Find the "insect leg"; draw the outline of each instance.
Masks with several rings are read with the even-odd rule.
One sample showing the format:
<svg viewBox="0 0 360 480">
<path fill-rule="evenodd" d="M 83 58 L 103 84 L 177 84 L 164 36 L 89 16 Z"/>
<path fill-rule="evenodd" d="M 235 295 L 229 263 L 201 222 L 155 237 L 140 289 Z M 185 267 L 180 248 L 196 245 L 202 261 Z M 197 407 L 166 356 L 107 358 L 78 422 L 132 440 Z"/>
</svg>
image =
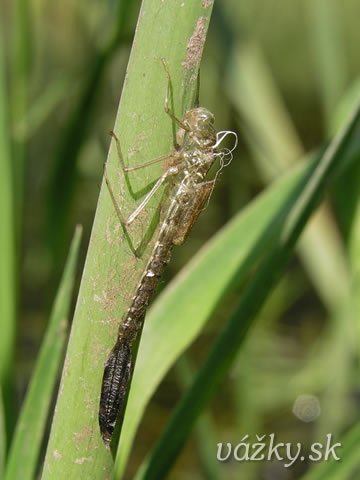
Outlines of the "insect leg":
<svg viewBox="0 0 360 480">
<path fill-rule="evenodd" d="M 117 215 L 124 231 L 124 233 L 130 245 L 130 247 L 135 256 L 139 256 L 135 248 L 134 248 L 126 227 L 131 224 L 162 183 L 163 183 L 168 175 L 174 173 L 174 167 L 169 167 L 156 183 L 141 203 L 128 218 L 125 218 L 122 213 L 119 205 L 112 188 L 110 180 L 107 174 L 107 165 L 105 162 L 104 169 L 104 177 L 111 199 Z M 122 153 L 119 139 L 114 132 L 109 132 L 115 141 L 118 156 L 121 167 L 125 175 L 134 170 L 145 167 L 157 162 L 166 160 L 178 155 L 175 151 L 135 166 L 127 167 L 125 166 Z"/>
<path fill-rule="evenodd" d="M 145 197 L 140 204 L 132 213 L 128 218 L 127 221 L 127 225 L 131 224 L 139 214 L 145 206 L 153 196 L 159 188 L 162 185 L 169 175 L 173 175 L 177 173 L 178 173 L 177 168 L 175 167 L 169 167 L 164 173 L 157 181 L 155 184 Z"/>
<path fill-rule="evenodd" d="M 127 219 L 124 218 L 122 214 L 107 174 L 106 167 L 106 163 L 104 166 L 104 176 L 108 190 L 118 217 L 124 229 L 128 225 L 130 225 L 140 212 L 166 178 L 172 169 L 170 168 L 161 176 L 152 189 L 141 203 Z M 127 174 L 132 171 L 145 167 L 158 162 L 166 160 L 174 156 L 174 152 L 169 153 L 167 154 L 137 165 L 129 167 L 125 166 L 122 153 L 119 139 L 115 133 L 111 130 L 110 134 L 115 140 L 117 152 L 121 167 L 125 174 Z"/>
<path fill-rule="evenodd" d="M 194 103 L 194 107 L 196 107 L 196 108 L 200 106 L 199 93 L 200 95 L 200 70 L 199 68 L 197 79 L 197 85 L 195 99 Z"/>
<path fill-rule="evenodd" d="M 120 163 L 123 170 L 126 174 L 129 172 L 146 167 L 155 163 L 166 160 L 172 156 L 173 154 L 172 152 L 155 158 L 151 160 L 145 162 L 134 166 L 125 166 L 122 153 L 119 139 L 116 134 L 112 131 L 110 131 L 110 135 L 114 138 L 116 145 L 117 152 Z"/>
<path fill-rule="evenodd" d="M 187 131 L 189 131 L 189 127 L 176 117 L 169 107 L 169 97 L 171 81 L 170 73 L 165 58 L 161 58 L 162 62 L 166 72 L 168 81 L 167 83 L 167 87 L 164 107 L 165 113 L 169 115 L 171 119 L 175 121 L 180 127 Z"/>
<path fill-rule="evenodd" d="M 104 170 L 104 176 L 109 193 L 120 222 L 124 228 L 132 223 L 153 196 L 158 189 L 162 185 L 169 175 L 173 175 L 177 173 L 177 167 L 169 167 L 164 173 L 158 180 L 142 201 L 138 207 L 133 211 L 127 219 L 124 218 L 122 214 L 109 180 L 106 171 L 106 164 Z"/>
</svg>

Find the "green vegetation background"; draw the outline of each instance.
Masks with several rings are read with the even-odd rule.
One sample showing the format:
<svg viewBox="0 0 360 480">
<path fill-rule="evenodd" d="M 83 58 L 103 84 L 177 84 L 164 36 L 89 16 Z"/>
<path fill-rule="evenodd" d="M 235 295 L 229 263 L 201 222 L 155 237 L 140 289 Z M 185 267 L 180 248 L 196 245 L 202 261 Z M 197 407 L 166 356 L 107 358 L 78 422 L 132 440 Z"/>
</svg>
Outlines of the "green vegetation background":
<svg viewBox="0 0 360 480">
<path fill-rule="evenodd" d="M 67 0 L 58 3 L 20 0 L 2 2 L 0 9 L 0 206 L 3 225 L 0 241 L 0 310 L 3 333 L 0 343 L 0 367 L 4 413 L 1 417 L 0 468 L 4 468 L 5 458 L 46 329 L 62 273 L 76 224 L 84 225 L 78 263 L 83 266 L 110 140 L 108 133 L 114 125 L 140 3 L 115 1 L 99 2 Z M 321 153 L 352 112 L 360 96 L 359 7 L 356 1 L 216 0 L 201 63 L 200 103 L 215 113 L 217 129 L 237 131 L 241 140 L 232 163 L 223 173 L 207 209 L 203 212 L 185 245 L 176 250 L 157 293 L 163 289 L 212 236 L 247 205 L 254 205 L 253 223 L 243 218 L 240 230 L 225 247 L 230 252 L 255 246 L 255 217 L 261 226 L 280 209 L 274 197 L 282 194 L 281 174 L 293 178 L 305 169 L 295 162 L 309 161 Z M 278 442 L 300 442 L 307 448 L 331 431 L 337 440 L 359 421 L 358 318 L 359 308 L 359 205 L 360 177 L 359 144 L 355 137 L 349 157 L 327 191 L 326 200 L 297 246 L 297 251 L 265 305 L 225 379 L 188 440 L 169 478 L 279 478 L 285 471 L 280 463 L 216 463 L 216 443 L 239 443 L 246 434 L 275 433 Z M 181 346 L 192 344 L 161 382 L 145 411 L 133 445 L 131 438 L 117 464 L 118 479 L 127 462 L 126 478 L 131 478 L 160 436 L 178 402 L 237 306 L 257 262 L 270 250 L 271 234 L 245 270 L 235 275 L 230 286 L 208 291 L 207 314 L 195 310 L 195 315 L 207 317 L 191 335 L 179 337 Z M 357 478 L 356 441 L 347 443 L 347 468 L 339 472 L 337 464 L 309 478 Z M 171 127 L 159 102 L 154 110 L 162 126 L 158 142 L 171 146 Z M 216 285 L 226 261 L 219 254 L 208 260 L 213 268 L 204 272 Z M 299 479 L 311 465 L 299 462 L 286 472 L 288 479 Z M 162 66 L 153 59 L 159 84 L 155 84 L 157 99 L 165 96 Z M 274 181 L 274 187 L 257 210 L 253 200 Z M 179 305 L 198 302 L 180 293 L 176 295 Z M 134 179 L 137 189 L 144 188 L 153 178 Z M 149 233 L 142 224 L 133 231 L 137 239 Z M 144 104 L 144 121 L 151 122 L 153 112 Z M 182 322 L 180 309 L 167 322 Z M 170 351 L 166 368 L 159 375 L 159 383 L 172 363 Z M 63 307 L 66 318 L 70 300 L 69 290 Z M 152 320 L 163 307 L 156 305 L 148 320 Z M 169 338 L 159 335 L 155 341 L 165 345 Z M 155 25 L 149 36 L 156 36 L 162 25 Z M 150 139 L 149 156 L 157 139 Z M 81 275 L 79 267 L 75 284 L 78 288 Z M 74 250 L 68 260 L 74 269 Z M 184 92 L 187 103 L 194 92 Z M 160 346 L 150 345 L 149 355 Z M 202 282 L 201 275 L 188 281 Z M 48 439 L 50 419 L 44 433 Z M 18 478 L 7 471 L 7 479 Z M 181 84 L 174 71 L 174 83 Z M 40 472 L 44 454 L 38 460 Z M 70 272 L 66 289 L 71 288 Z"/>
</svg>

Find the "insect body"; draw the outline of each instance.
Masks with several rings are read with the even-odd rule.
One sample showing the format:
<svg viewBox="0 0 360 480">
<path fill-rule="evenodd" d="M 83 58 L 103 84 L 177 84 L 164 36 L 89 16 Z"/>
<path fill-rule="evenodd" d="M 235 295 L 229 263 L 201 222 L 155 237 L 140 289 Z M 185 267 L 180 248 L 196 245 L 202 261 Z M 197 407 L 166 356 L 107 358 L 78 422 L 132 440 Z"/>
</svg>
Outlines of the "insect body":
<svg viewBox="0 0 360 480">
<path fill-rule="evenodd" d="M 183 121 L 179 121 L 168 109 L 168 96 L 170 79 L 166 63 L 163 61 L 168 77 L 168 89 L 165 102 L 165 110 L 183 129 L 183 143 L 179 149 L 166 156 L 169 160 L 169 166 L 142 203 L 125 222 L 122 217 L 108 179 L 106 179 L 115 208 L 123 225 L 127 225 L 133 221 L 141 209 L 157 189 L 165 180 L 170 183 L 164 217 L 156 241 L 129 307 L 123 316 L 119 329 L 117 340 L 107 359 L 104 372 L 100 402 L 99 419 L 100 429 L 105 445 L 109 447 L 119 410 L 127 392 L 132 373 L 133 366 L 131 349 L 134 341 L 143 324 L 146 310 L 163 271 L 170 259 L 171 252 L 174 245 L 182 245 L 215 186 L 217 174 L 214 180 L 206 181 L 205 177 L 217 158 L 220 158 L 221 167 L 219 171 L 224 167 L 224 156 L 231 155 L 233 149 L 220 152 L 216 151 L 227 134 L 234 134 L 237 142 L 237 135 L 233 132 L 216 132 L 214 128 L 214 116 L 210 111 L 201 107 L 192 109 L 186 112 Z M 121 155 L 119 142 L 115 136 L 119 154 Z M 141 166 L 149 165 L 152 161 Z M 130 170 L 123 167 L 126 172 Z"/>
</svg>

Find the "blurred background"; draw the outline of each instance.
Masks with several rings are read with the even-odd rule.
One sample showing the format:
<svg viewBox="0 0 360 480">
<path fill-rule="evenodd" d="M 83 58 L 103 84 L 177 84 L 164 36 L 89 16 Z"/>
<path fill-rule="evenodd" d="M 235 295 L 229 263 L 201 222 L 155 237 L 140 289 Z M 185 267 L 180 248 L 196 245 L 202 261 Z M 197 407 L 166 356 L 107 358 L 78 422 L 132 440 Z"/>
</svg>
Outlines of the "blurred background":
<svg viewBox="0 0 360 480">
<path fill-rule="evenodd" d="M 3 189 L 2 216 L 8 232 L 9 254 L 4 249 L 4 259 L 15 258 L 15 289 L 11 290 L 12 280 L 5 280 L 3 292 L 9 310 L 17 320 L 16 330 L 7 333 L 15 338 L 14 375 L 4 381 L 8 404 L 13 405 L 7 428 L 12 431 L 35 361 L 76 223 L 84 226 L 81 262 L 83 266 L 110 138 L 108 134 L 114 123 L 140 2 L 65 0 L 61 2 L 2 0 L 0 8 L 2 81 L 6 84 L 7 108 L 2 118 L 1 153 L 11 159 L 11 171 L 4 166 L 3 182 L 11 175 L 13 192 Z M 326 203 L 311 223 L 311 230 L 302 242 L 287 271 L 270 298 L 228 378 L 170 476 L 175 479 L 219 478 L 298 479 L 310 465 L 300 461 L 287 470 L 278 462 L 216 463 L 215 450 L 217 442 L 238 444 L 245 434 L 275 433 L 277 442 L 300 442 L 307 448 L 330 432 L 337 438 L 357 419 L 360 395 L 357 333 L 351 306 L 358 265 L 357 208 L 360 180 L 359 161 L 353 170 L 338 178 Z M 225 170 L 206 211 L 202 214 L 185 246 L 176 250 L 159 291 L 219 228 L 287 169 L 310 153 L 324 148 L 353 105 L 360 92 L 359 20 L 360 8 L 357 0 L 250 0 L 216 0 L 201 67 L 200 103 L 215 113 L 217 129 L 238 131 L 240 140 L 231 170 Z M 228 298 L 190 349 L 169 374 L 156 393 L 139 431 L 128 474 L 130 479 L 149 448 L 155 441 L 189 379 L 239 299 L 242 285 Z M 202 427 L 206 430 L 211 453 L 203 440 Z"/>
</svg>

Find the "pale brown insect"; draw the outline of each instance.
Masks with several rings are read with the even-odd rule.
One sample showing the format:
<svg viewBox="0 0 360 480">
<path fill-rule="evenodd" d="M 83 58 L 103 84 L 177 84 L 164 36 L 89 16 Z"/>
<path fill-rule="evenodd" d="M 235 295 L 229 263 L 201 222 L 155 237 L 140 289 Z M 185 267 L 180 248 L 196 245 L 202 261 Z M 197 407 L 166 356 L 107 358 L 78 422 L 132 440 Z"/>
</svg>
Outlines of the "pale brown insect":
<svg viewBox="0 0 360 480">
<path fill-rule="evenodd" d="M 171 79 L 166 61 L 162 59 L 168 80 L 165 101 L 165 111 L 181 129 L 182 144 L 169 154 L 133 167 L 125 167 L 118 138 L 112 133 L 115 140 L 120 163 L 125 174 L 136 169 L 145 167 L 161 160 L 168 160 L 168 167 L 141 203 L 128 218 L 124 219 L 105 171 L 105 179 L 116 211 L 123 228 L 132 223 L 159 187 L 166 181 L 169 185 L 167 193 L 165 214 L 153 249 L 136 289 L 130 305 L 121 321 L 116 342 L 107 359 L 103 376 L 99 414 L 99 424 L 104 444 L 109 447 L 121 405 L 128 391 L 133 368 L 132 355 L 132 345 L 143 324 L 146 310 L 163 271 L 170 259 L 172 249 L 174 245 L 180 245 L 184 242 L 192 227 L 209 198 L 214 187 L 220 170 L 231 162 L 233 150 L 237 147 L 237 134 L 230 131 L 216 132 L 214 128 L 214 116 L 210 111 L 201 107 L 191 109 L 186 112 L 182 121 L 171 112 L 168 106 L 169 92 Z M 235 144 L 232 150 L 217 151 L 219 146 L 225 137 L 230 134 L 235 136 Z M 209 181 L 205 180 L 208 171 L 219 157 L 221 165 L 214 179 Z M 226 165 L 223 159 L 227 159 Z"/>
</svg>

